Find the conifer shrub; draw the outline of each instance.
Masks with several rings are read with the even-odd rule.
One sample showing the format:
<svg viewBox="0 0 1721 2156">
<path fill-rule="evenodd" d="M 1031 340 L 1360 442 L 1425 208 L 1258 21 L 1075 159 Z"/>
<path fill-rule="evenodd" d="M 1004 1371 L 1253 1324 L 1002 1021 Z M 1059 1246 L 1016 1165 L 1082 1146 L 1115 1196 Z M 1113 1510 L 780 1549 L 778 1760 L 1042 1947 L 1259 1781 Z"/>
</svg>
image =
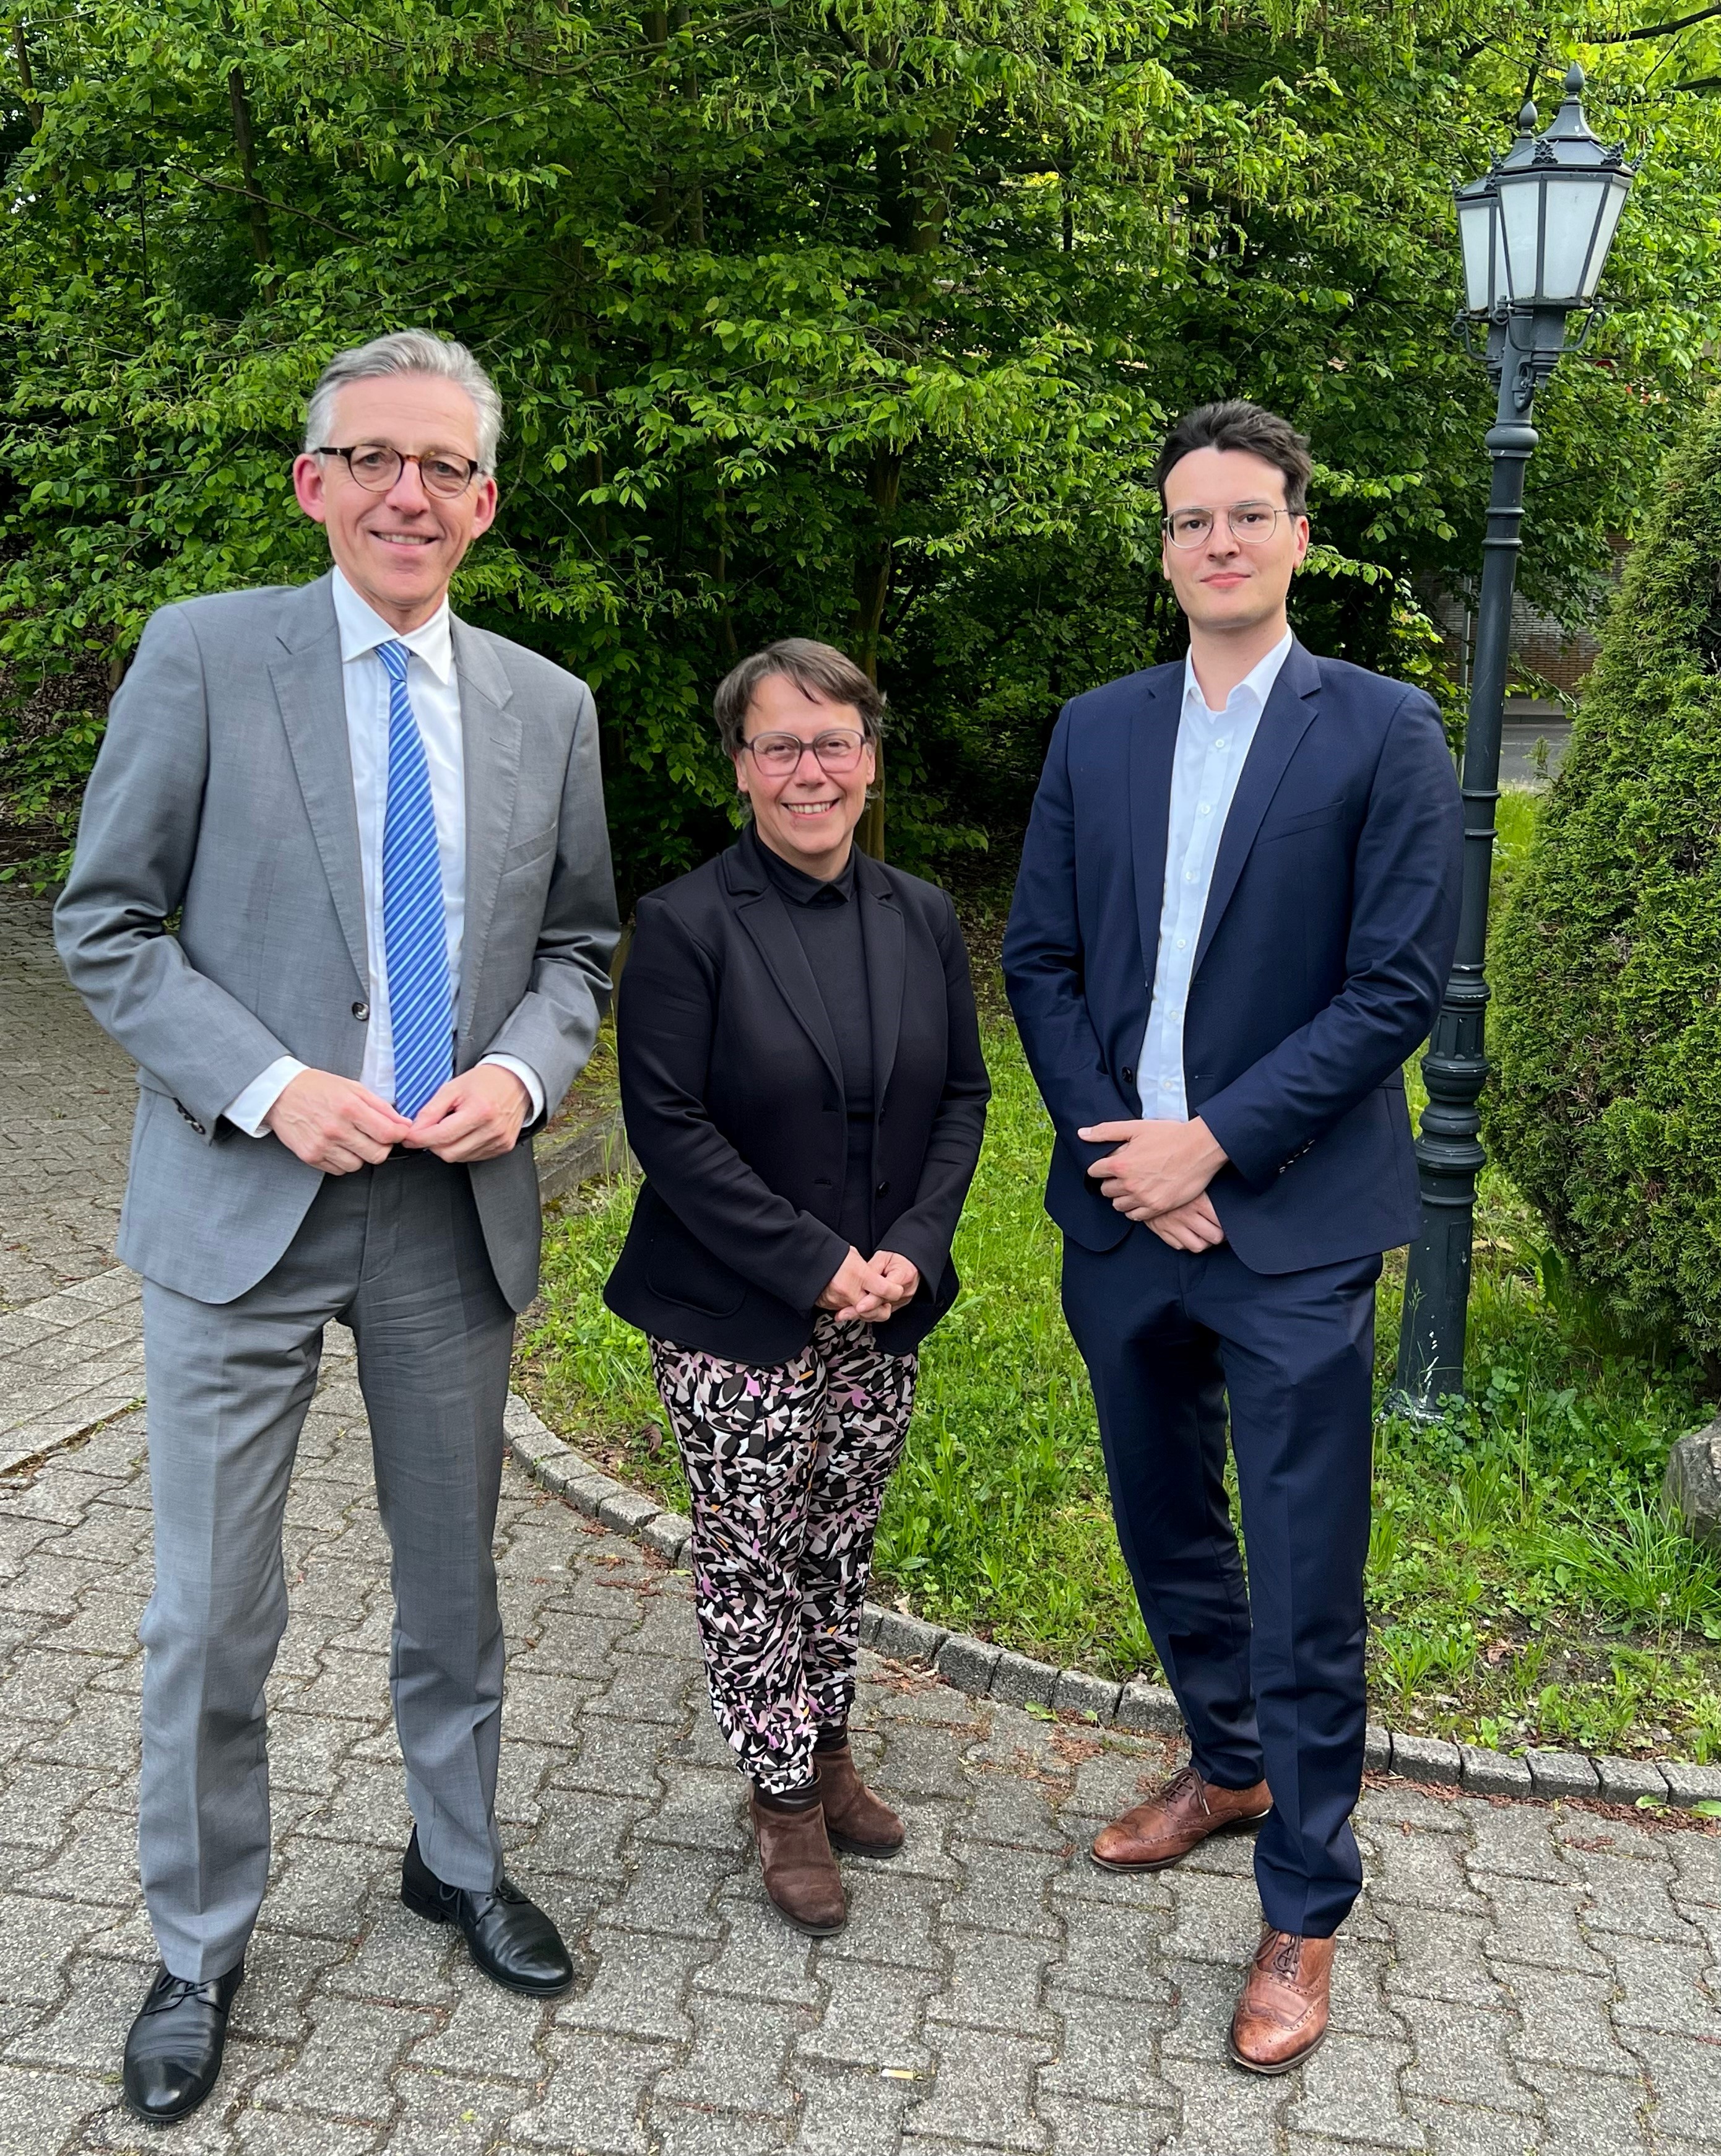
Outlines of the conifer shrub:
<svg viewBox="0 0 1721 2156">
<path fill-rule="evenodd" d="M 1721 402 L 1711 405 L 1667 465 L 1659 496 L 1613 605 L 1565 761 L 1493 939 L 1491 1048 L 1498 1066 L 1484 1099 L 1485 1135 L 1498 1158 L 1545 1218 L 1558 1251 L 1630 1331 L 1682 1343 L 1721 1375 Z"/>
</svg>

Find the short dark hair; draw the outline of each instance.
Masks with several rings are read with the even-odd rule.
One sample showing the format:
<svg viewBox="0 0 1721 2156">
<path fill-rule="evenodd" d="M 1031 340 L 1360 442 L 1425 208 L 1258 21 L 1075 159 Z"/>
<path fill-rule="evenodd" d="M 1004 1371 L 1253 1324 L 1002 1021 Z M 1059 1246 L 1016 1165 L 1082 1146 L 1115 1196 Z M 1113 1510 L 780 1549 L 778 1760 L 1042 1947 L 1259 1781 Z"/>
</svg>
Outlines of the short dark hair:
<svg viewBox="0 0 1721 2156">
<path fill-rule="evenodd" d="M 1165 482 L 1174 466 L 1187 454 L 1203 448 L 1247 452 L 1275 466 L 1283 475 L 1286 507 L 1294 515 L 1304 512 L 1312 469 L 1309 440 L 1284 418 L 1251 402 L 1234 399 L 1206 404 L 1183 414 L 1170 429 L 1155 460 L 1151 478 L 1163 501 Z"/>
<path fill-rule="evenodd" d="M 859 714 L 866 737 L 876 741 L 882 731 L 886 700 L 863 670 L 837 649 L 808 638 L 790 638 L 776 642 L 740 662 L 720 682 L 714 697 L 714 714 L 725 750 L 732 756 L 739 753 L 744 742 L 745 717 L 758 687 L 767 677 L 780 676 L 791 680 L 809 697 L 853 708 Z"/>
</svg>

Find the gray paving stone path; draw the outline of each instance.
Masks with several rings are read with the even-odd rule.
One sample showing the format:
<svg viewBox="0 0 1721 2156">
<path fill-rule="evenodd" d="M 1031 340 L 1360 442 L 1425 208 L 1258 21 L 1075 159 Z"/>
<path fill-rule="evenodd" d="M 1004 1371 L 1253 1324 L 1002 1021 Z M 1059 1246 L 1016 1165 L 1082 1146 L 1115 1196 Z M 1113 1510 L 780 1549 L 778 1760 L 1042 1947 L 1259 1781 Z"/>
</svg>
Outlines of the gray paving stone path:
<svg viewBox="0 0 1721 2156">
<path fill-rule="evenodd" d="M 133 1065 L 91 1022 L 65 978 L 52 944 L 47 903 L 12 895 L 0 886 L 0 1067 L 5 1076 L 0 1106 L 0 1313 L 50 1294 L 110 1268 L 136 1095 Z"/>
<path fill-rule="evenodd" d="M 852 1863 L 849 1928 L 817 1945 L 784 1930 L 762 1901 L 735 1778 L 706 1710 L 685 1578 L 508 1470 L 497 1543 L 511 1660 L 500 1804 L 511 1869 L 556 1914 L 577 1951 L 579 1984 L 561 2002 L 526 2003 L 487 1987 L 449 1938 L 408 1916 L 396 1893 L 407 1820 L 385 1687 L 389 1600 L 362 1413 L 344 1334 L 335 1332 L 300 1451 L 287 1537 L 292 1617 L 272 1687 L 275 1864 L 217 2097 L 184 2128 L 148 2133 L 117 2106 L 119 2047 L 153 1956 L 135 1870 L 138 1617 L 151 1577 L 144 1414 L 105 1409 L 0 1481 L 0 2149 L 24 2156 L 149 2148 L 215 2156 L 1316 2156 L 1388 2148 L 1453 2156 L 1713 2156 L 1721 2114 L 1721 1835 L 1569 1807 L 1434 1796 L 1398 1782 L 1370 1789 L 1360 1814 L 1369 1882 L 1340 1948 L 1334 2036 L 1302 2074 L 1261 2084 L 1223 2062 L 1223 2030 L 1257 1919 L 1246 1844 L 1224 1841 L 1157 1879 L 1113 1878 L 1086 1863 L 1087 1839 L 1177 1756 L 1168 1743 L 1042 1721 L 868 1657 L 858 1722 L 868 1769 L 909 1820 L 909 1847 L 892 1865 Z M 62 1318 L 81 1260 L 44 1261 L 38 1219 L 111 1219 L 120 1148 L 104 1139 L 105 1111 L 44 1197 L 14 1124 L 0 1167 L 6 1234 L 43 1267 L 23 1326 L 0 1342 L 0 1402 L 88 1331 L 97 1365 L 137 1319 L 124 1275 L 86 1269 L 87 1318 Z M 0 1081 L 13 1087 L 13 1058 L 76 1129 L 79 1091 L 112 1078 L 113 1058 L 73 1021 L 39 950 L 40 916 L 21 945 L 29 993 L 7 982 Z"/>
</svg>

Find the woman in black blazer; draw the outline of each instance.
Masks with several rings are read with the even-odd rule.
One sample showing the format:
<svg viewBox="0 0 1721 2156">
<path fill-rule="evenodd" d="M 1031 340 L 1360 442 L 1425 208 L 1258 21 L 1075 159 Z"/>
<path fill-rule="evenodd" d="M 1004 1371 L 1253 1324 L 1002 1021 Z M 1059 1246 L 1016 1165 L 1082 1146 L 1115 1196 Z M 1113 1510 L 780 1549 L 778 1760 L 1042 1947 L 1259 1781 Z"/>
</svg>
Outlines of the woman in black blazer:
<svg viewBox="0 0 1721 2156">
<path fill-rule="evenodd" d="M 873 775 L 883 699 L 862 672 L 832 647 L 791 639 L 742 662 L 719 687 L 715 716 L 753 820 L 724 855 L 641 901 L 617 1012 L 622 1092 L 629 1140 L 646 1173 L 624 1249 L 605 1291 L 609 1307 L 649 1335 L 655 1373 L 692 1491 L 696 1606 L 715 1717 L 752 1783 L 752 1813 L 768 1894 L 792 1923 L 821 1936 L 840 1928 L 847 1909 L 831 1846 L 884 1856 L 901 1846 L 903 1824 L 859 1779 L 847 1746 L 860 1619 L 879 1507 L 908 1433 L 920 1341 L 956 1296 L 950 1247 L 981 1147 L 988 1090 L 964 943 L 946 893 L 859 853 L 852 842 Z"/>
</svg>

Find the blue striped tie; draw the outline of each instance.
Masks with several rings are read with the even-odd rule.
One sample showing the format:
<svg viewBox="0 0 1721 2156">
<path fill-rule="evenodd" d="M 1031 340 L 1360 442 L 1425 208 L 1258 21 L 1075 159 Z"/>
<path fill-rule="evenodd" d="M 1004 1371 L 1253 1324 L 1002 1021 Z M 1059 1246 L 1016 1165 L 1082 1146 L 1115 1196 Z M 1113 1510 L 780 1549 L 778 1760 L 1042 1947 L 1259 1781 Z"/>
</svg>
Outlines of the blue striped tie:
<svg viewBox="0 0 1721 2156">
<path fill-rule="evenodd" d="M 452 1074 L 453 1023 L 442 882 L 433 803 L 426 757 L 407 687 L 408 652 L 400 643 L 388 642 L 376 647 L 389 681 L 389 749 L 382 873 L 385 963 L 394 1056 L 394 1104 L 399 1114 L 412 1118 Z"/>
</svg>

